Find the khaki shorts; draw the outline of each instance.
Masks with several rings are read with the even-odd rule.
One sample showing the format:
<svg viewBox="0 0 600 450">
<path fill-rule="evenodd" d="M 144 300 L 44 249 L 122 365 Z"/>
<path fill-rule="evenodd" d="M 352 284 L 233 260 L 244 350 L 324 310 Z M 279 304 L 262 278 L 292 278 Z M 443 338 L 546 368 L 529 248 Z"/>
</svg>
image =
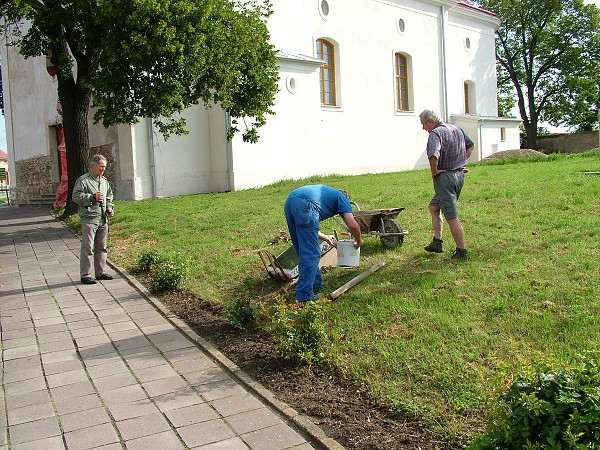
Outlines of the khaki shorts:
<svg viewBox="0 0 600 450">
<path fill-rule="evenodd" d="M 462 169 L 459 170 L 443 172 L 434 177 L 434 188 L 435 194 L 429 204 L 440 208 L 446 219 L 453 219 L 458 217 L 458 201 L 464 182 L 464 173 Z"/>
</svg>

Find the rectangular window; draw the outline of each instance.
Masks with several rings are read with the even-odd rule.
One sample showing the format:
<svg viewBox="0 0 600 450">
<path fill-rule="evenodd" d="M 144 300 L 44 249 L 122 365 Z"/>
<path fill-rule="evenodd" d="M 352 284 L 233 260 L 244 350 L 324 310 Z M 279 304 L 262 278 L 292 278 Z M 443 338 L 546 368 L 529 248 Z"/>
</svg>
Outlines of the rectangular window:
<svg viewBox="0 0 600 450">
<path fill-rule="evenodd" d="M 470 98 L 469 85 L 466 81 L 464 84 L 464 89 L 465 109 L 465 114 L 470 114 Z"/>
<path fill-rule="evenodd" d="M 396 76 L 397 98 L 397 108 L 401 111 L 409 111 L 409 78 L 408 61 L 406 56 L 398 53 L 396 55 Z"/>
<path fill-rule="evenodd" d="M 501 129 L 500 127 L 501 142 L 505 142 L 506 140 L 506 128 L 502 127 Z"/>
<path fill-rule="evenodd" d="M 316 41 L 316 49 L 317 57 L 323 60 L 324 62 L 320 69 L 320 85 L 321 103 L 324 105 L 336 106 L 335 74 L 334 45 L 325 40 L 320 39 Z"/>
</svg>

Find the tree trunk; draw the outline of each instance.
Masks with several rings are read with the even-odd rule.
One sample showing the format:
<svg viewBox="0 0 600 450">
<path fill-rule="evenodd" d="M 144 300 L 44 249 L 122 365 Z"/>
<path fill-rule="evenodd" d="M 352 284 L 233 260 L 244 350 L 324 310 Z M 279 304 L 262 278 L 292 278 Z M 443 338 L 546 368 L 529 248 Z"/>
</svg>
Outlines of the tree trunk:
<svg viewBox="0 0 600 450">
<path fill-rule="evenodd" d="M 91 95 L 89 90 L 82 88 L 80 84 L 75 82 L 70 76 L 67 80 L 59 80 L 58 93 L 62 108 L 67 161 L 68 183 L 68 190 L 67 201 L 62 218 L 67 217 L 77 212 L 77 205 L 72 202 L 72 193 L 76 180 L 88 170 L 89 150 L 89 142 L 88 117 Z"/>
<path fill-rule="evenodd" d="M 530 122 L 523 122 L 526 133 L 526 139 L 524 143 L 524 147 L 530 149 L 537 149 L 537 126 Z"/>
</svg>

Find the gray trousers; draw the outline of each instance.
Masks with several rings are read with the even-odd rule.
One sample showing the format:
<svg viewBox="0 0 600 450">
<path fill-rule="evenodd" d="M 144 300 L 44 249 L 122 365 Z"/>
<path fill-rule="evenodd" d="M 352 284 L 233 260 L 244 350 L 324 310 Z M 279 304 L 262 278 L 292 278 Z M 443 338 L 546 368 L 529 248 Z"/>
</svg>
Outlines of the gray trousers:
<svg viewBox="0 0 600 450">
<path fill-rule="evenodd" d="M 105 272 L 107 256 L 108 222 L 102 224 L 86 223 L 81 223 L 82 233 L 82 237 L 80 253 L 80 274 L 81 278 L 90 277 L 93 263 L 96 278 Z"/>
</svg>

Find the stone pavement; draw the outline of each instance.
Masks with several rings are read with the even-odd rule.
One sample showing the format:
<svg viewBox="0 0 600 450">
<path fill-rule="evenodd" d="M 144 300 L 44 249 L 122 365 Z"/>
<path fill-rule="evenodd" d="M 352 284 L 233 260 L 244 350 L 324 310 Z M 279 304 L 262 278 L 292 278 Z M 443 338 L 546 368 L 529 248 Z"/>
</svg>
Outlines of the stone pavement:
<svg viewBox="0 0 600 450">
<path fill-rule="evenodd" d="M 0 402 L 0 447 L 14 449 L 196 449 L 288 449 L 305 450 L 315 448 L 342 449 L 340 445 L 327 437 L 311 422 L 280 402 L 166 310 L 123 270 L 113 265 L 115 279 L 92 285 L 82 285 L 79 281 L 79 239 L 45 208 L 23 208 L 0 206 L 0 315 L 2 359 Z"/>
</svg>

